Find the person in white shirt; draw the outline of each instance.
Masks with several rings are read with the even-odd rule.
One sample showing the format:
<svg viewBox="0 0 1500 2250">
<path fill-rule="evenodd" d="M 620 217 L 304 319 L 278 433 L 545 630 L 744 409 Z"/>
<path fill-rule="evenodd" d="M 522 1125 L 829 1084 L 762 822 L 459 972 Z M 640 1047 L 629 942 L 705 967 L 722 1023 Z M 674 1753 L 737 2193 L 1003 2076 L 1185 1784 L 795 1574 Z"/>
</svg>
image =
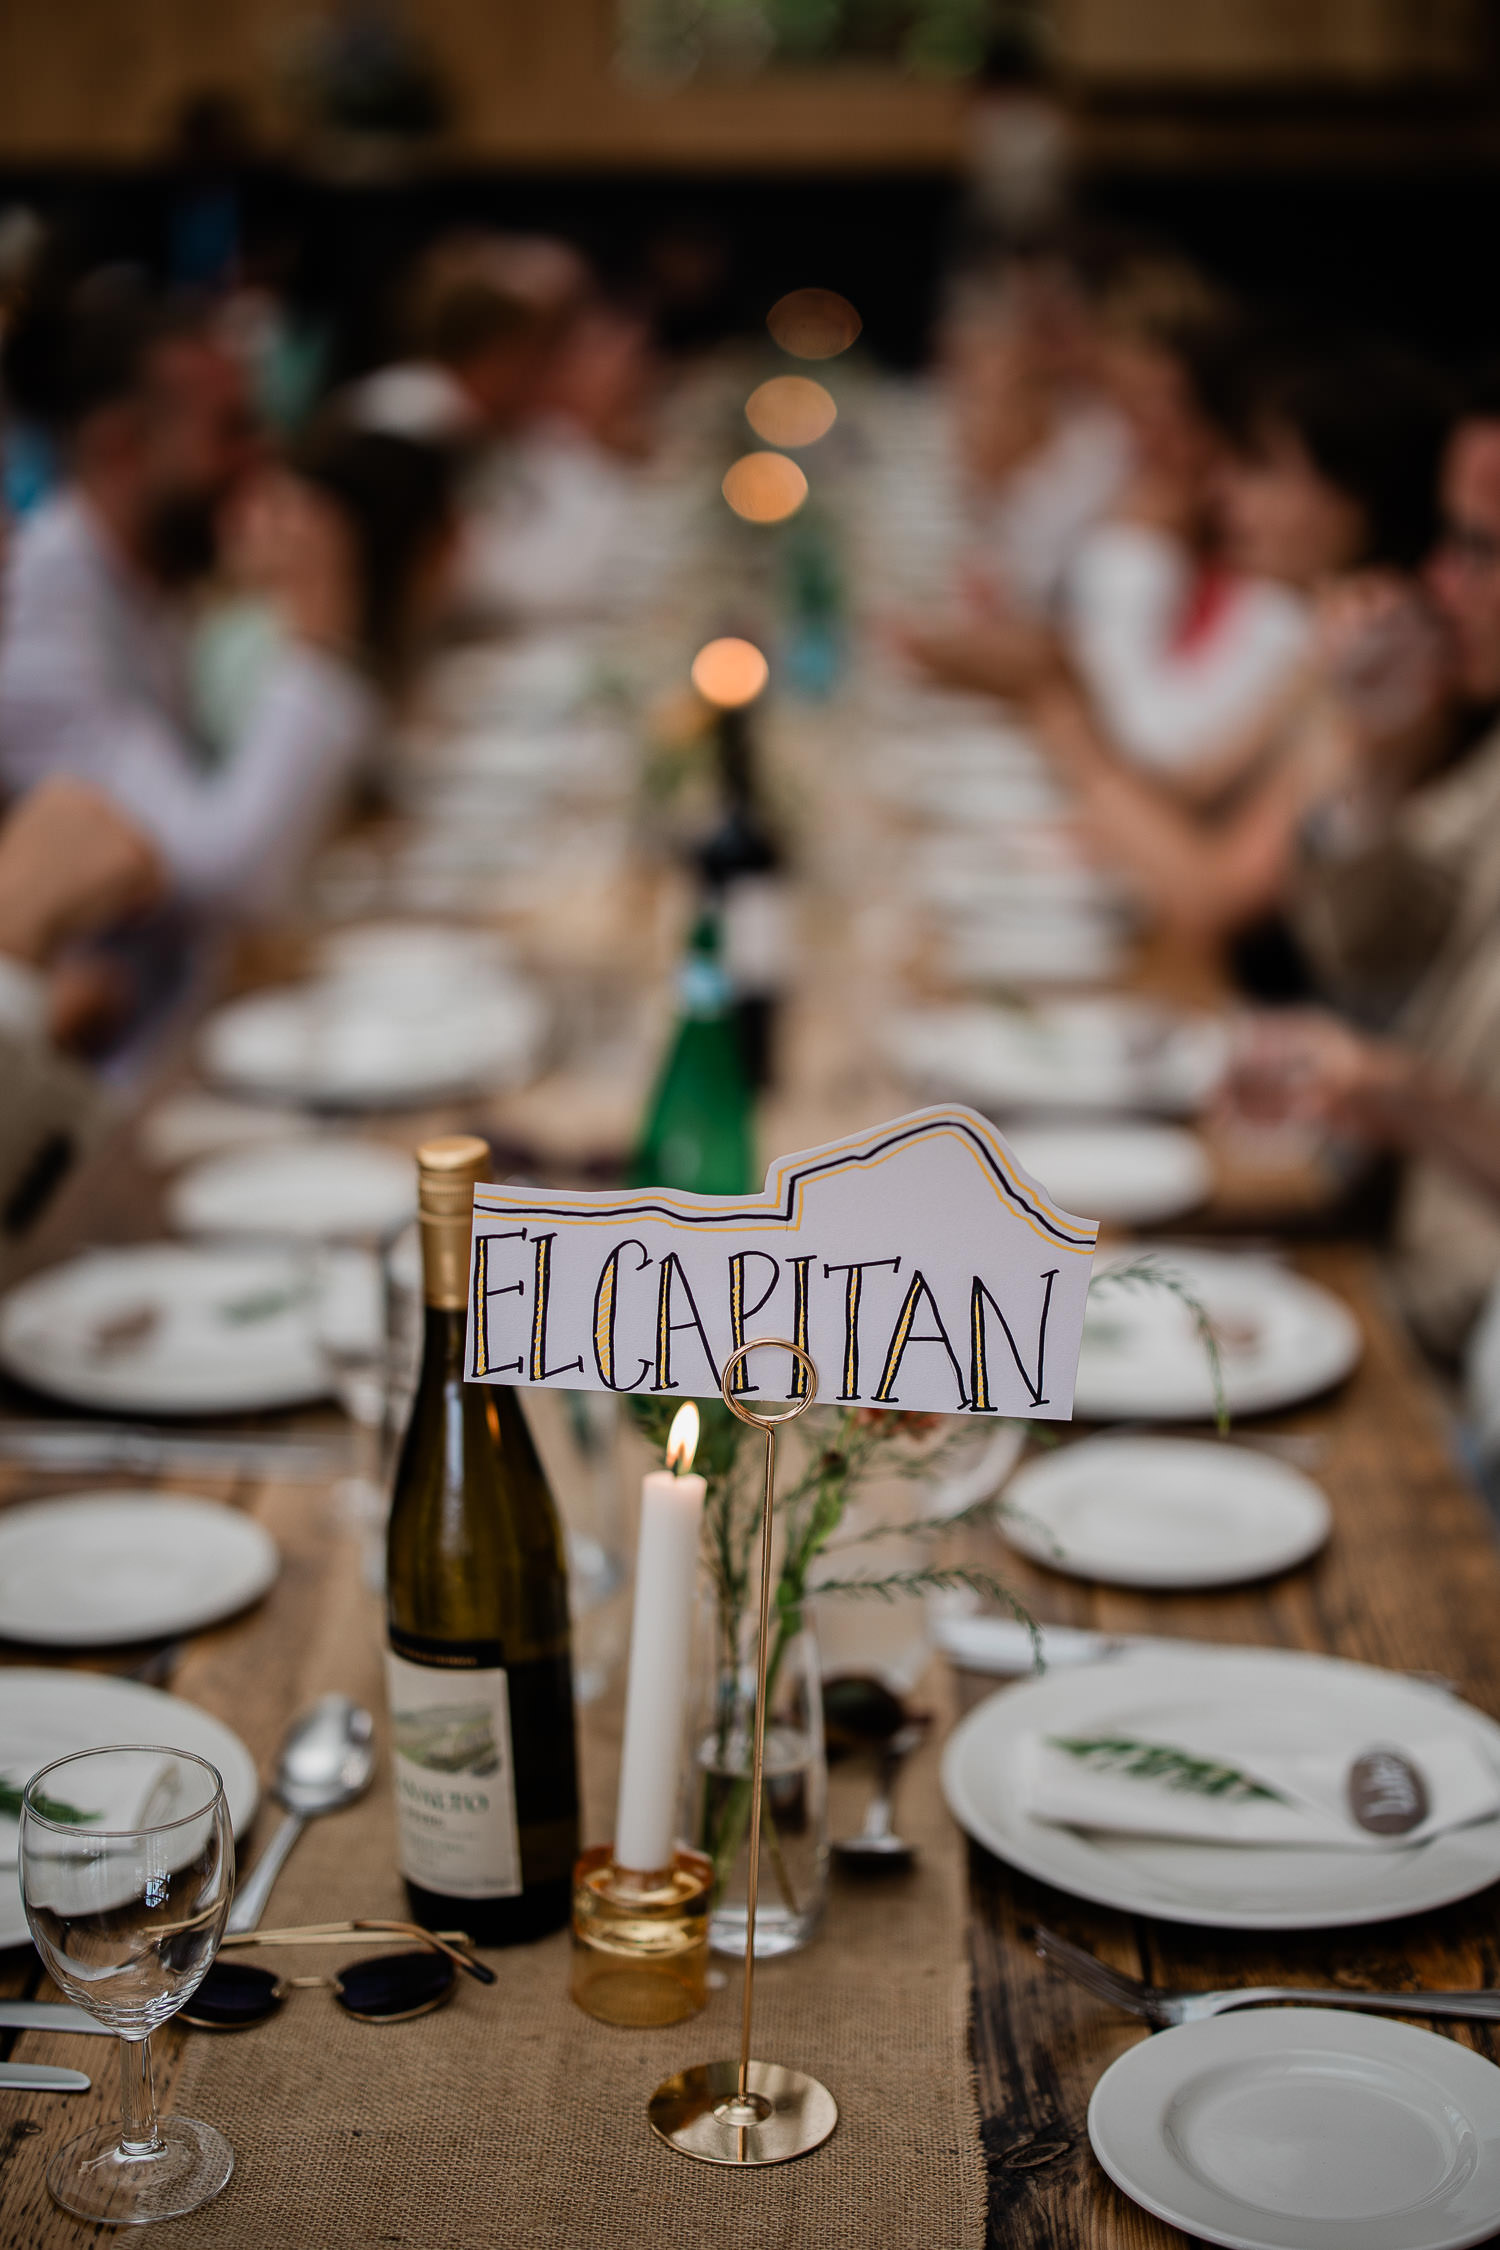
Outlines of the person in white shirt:
<svg viewBox="0 0 1500 2250">
<path fill-rule="evenodd" d="M 1112 488 L 1094 484 L 1095 505 L 1071 518 L 1065 542 L 1022 509 L 1013 528 L 1018 546 L 1033 558 L 1002 571 L 997 603 L 976 586 L 974 618 L 905 636 L 908 650 L 926 670 L 957 685 L 979 684 L 997 647 L 1005 680 L 1009 641 L 1066 657 L 1124 760 L 1196 794 L 1206 774 L 1217 789 L 1240 743 L 1267 719 L 1307 654 L 1312 624 L 1301 591 L 1239 566 L 1224 551 L 1215 506 L 1226 446 L 1216 409 L 1238 333 L 1230 313 L 1193 270 L 1166 259 L 1138 258 L 1127 263 L 1104 294 L 1095 317 L 1095 372 L 1116 432 L 1117 466 Z M 1054 510 L 1066 498 L 1064 424 L 1047 449 L 1008 480 L 1011 507 L 1027 498 L 1017 475 L 1038 479 Z M 1043 611 L 1030 595 L 1028 569 L 1052 574 L 1051 607 Z M 1105 459 L 1096 439 L 1079 456 L 1084 469 Z"/>
<path fill-rule="evenodd" d="M 54 774 L 83 778 L 107 793 L 157 845 L 175 902 L 212 915 L 259 915 L 277 906 L 340 802 L 370 737 L 377 701 L 357 666 L 357 569 L 351 530 L 330 498 L 267 464 L 237 365 L 202 322 L 169 314 L 136 284 L 107 275 L 77 292 L 64 324 L 55 384 L 71 463 L 67 485 L 14 539 L 0 615 L 0 783 L 17 793 Z M 248 581 L 273 604 L 280 627 L 274 651 L 223 767 L 208 771 L 193 736 L 188 675 L 189 595 L 223 558 L 226 543 L 237 549 Z"/>
<path fill-rule="evenodd" d="M 536 411 L 552 348 L 587 287 L 587 269 L 566 246 L 541 239 L 461 233 L 438 242 L 422 259 L 408 292 L 404 329 L 409 355 L 350 384 L 340 405 L 352 427 L 477 450 L 511 438 Z"/>
<path fill-rule="evenodd" d="M 0 825 L 0 1067 L 7 1093 L 0 1107 L 0 1274 L 76 1160 L 108 1121 L 108 1099 L 94 1075 L 59 1049 L 52 972 L 59 955 L 71 942 L 150 908 L 161 894 L 166 872 L 152 843 L 100 792 L 82 783 L 57 778 L 38 785 Z"/>
<path fill-rule="evenodd" d="M 649 408 L 656 373 L 645 323 L 594 296 L 584 261 L 564 245 L 539 238 L 477 235 L 439 242 L 424 260 L 411 290 L 408 328 L 413 355 L 350 385 L 340 409 L 354 427 L 447 444 L 465 461 L 461 538 L 451 574 L 454 605 L 476 617 L 520 624 L 599 613 L 614 601 L 629 555 L 634 461 L 649 444 Z"/>
</svg>

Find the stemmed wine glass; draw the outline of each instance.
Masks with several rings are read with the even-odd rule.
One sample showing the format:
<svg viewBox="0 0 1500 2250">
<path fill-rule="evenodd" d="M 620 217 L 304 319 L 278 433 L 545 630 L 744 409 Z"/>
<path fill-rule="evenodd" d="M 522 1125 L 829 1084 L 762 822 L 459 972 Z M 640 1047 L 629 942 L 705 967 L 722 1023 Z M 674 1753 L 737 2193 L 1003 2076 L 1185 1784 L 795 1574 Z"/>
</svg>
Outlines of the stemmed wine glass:
<svg viewBox="0 0 1500 2250">
<path fill-rule="evenodd" d="M 149 2035 L 186 2003 L 206 1974 L 218 1949 L 234 1888 L 233 1838 L 220 1775 L 206 1759 L 173 1748 L 135 1745 L 93 1749 L 56 1760 L 32 1777 L 24 1791 L 20 1838 L 21 1881 L 28 1924 L 43 1962 L 69 1999 L 120 2035 L 121 2126 L 95 2128 L 64 2145 L 48 2169 L 48 2187 L 57 2204 L 81 2218 L 116 2225 L 141 2224 L 186 2214 L 218 2194 L 233 2172 L 234 2150 L 215 2127 L 180 2116 L 158 2117 L 153 2090 Z"/>
</svg>

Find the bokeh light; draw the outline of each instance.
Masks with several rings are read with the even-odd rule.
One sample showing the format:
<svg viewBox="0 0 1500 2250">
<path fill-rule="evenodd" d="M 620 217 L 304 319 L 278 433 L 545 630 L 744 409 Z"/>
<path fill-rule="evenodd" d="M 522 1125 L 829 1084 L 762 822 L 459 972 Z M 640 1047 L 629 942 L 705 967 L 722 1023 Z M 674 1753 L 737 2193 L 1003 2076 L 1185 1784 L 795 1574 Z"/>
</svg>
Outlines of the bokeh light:
<svg viewBox="0 0 1500 2250">
<path fill-rule="evenodd" d="M 837 417 L 837 403 L 825 387 L 811 378 L 799 376 L 778 376 L 761 383 L 746 402 L 745 415 L 755 433 L 772 446 L 800 448 L 817 442 L 829 432 Z"/>
<path fill-rule="evenodd" d="M 774 304 L 767 317 L 767 326 L 774 341 L 791 356 L 815 360 L 831 358 L 848 349 L 856 340 L 863 326 L 859 315 L 849 301 L 835 292 L 820 288 L 804 288 L 788 293 Z"/>
<path fill-rule="evenodd" d="M 743 456 L 731 465 L 722 482 L 723 496 L 733 511 L 747 521 L 759 524 L 778 523 L 796 512 L 808 495 L 807 477 L 798 465 L 783 454 L 772 451 L 756 451 Z"/>
<path fill-rule="evenodd" d="M 708 642 L 697 654 L 691 668 L 692 683 L 704 699 L 722 709 L 738 708 L 753 701 L 764 690 L 770 671 L 764 654 L 752 643 L 738 637 L 724 637 Z"/>
</svg>

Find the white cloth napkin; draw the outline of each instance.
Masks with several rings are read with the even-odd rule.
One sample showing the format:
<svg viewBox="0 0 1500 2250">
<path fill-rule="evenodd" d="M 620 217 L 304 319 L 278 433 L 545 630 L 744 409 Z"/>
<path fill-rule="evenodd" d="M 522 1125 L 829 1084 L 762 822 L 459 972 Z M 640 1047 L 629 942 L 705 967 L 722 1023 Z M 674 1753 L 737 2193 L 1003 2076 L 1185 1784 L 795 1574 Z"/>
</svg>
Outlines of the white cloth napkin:
<svg viewBox="0 0 1500 2250">
<path fill-rule="evenodd" d="M 1456 1727 L 1368 1740 L 1342 1739 L 1295 1747 L 1256 1742 L 1253 1715 L 1241 1731 L 1219 1712 L 1208 1726 L 1187 1720 L 1136 1728 L 1123 1724 L 1072 1725 L 1030 1738 L 1022 1745 L 1020 1765 L 1023 1800 L 1030 1815 L 1050 1823 L 1128 1835 L 1232 1845 L 1385 1850 L 1406 1848 L 1500 1812 L 1500 1777 L 1475 1743 Z M 1355 1760 L 1377 1749 L 1396 1750 L 1418 1771 L 1426 1785 L 1429 1810 L 1420 1824 L 1401 1835 L 1375 1834 L 1356 1823 L 1348 1803 L 1349 1776 Z M 1277 1795 L 1253 1795 L 1242 1789 L 1215 1795 L 1121 1769 L 1121 1764 L 1082 1757 L 1056 1746 L 1056 1735 L 1069 1740 L 1129 1739 L 1168 1748 L 1233 1770 Z"/>
</svg>

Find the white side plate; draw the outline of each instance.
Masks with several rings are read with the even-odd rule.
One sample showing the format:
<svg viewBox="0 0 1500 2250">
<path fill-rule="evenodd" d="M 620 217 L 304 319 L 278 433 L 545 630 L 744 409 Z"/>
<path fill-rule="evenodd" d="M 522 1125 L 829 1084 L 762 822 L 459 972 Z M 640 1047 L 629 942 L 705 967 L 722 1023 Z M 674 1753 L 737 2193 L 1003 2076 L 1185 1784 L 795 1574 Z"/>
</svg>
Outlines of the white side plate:
<svg viewBox="0 0 1500 2250">
<path fill-rule="evenodd" d="M 1319 1487 L 1291 1466 L 1245 1447 L 1217 1441 L 1130 1436 L 1089 1438 L 1029 1461 L 1008 1484 L 1001 1527 L 1010 1545 L 1053 1569 L 1107 1584 L 1165 1589 L 1221 1586 L 1261 1578 L 1305 1560 L 1326 1540 L 1332 1517 Z"/>
<path fill-rule="evenodd" d="M 1294 2007 L 1247 2010 L 1166 2031 L 1127 2051 L 1101 2077 L 1089 2105 L 1088 2129 L 1096 2157 L 1114 2182 L 1146 2210 L 1202 2241 L 1237 2250 L 1466 2250 L 1500 2230 L 1500 2072 L 1468 2048 L 1411 2025 L 1327 2009 Z"/>
<path fill-rule="evenodd" d="M 63 1497 L 0 1511 L 0 1637 L 56 1647 L 102 1646 L 196 1630 L 235 1613 L 266 1593 L 279 1571 L 279 1553 L 268 1532 L 242 1513 L 205 1498 L 123 1491 Z"/>
</svg>

